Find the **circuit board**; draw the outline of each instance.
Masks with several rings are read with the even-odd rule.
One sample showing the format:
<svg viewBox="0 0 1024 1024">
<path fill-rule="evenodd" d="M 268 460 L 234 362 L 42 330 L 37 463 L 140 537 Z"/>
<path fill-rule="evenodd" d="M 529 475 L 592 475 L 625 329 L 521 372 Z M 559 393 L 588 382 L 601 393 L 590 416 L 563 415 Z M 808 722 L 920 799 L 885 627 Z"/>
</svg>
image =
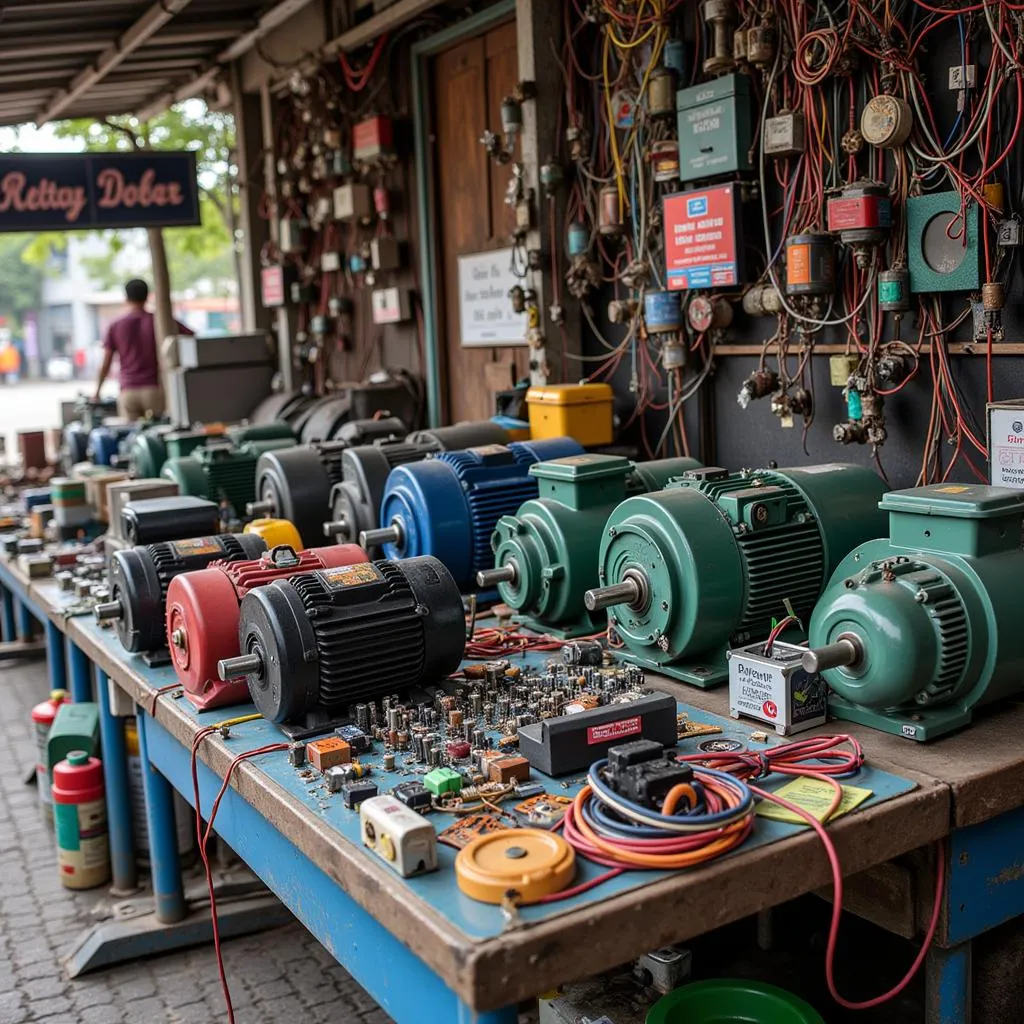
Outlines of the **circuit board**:
<svg viewBox="0 0 1024 1024">
<path fill-rule="evenodd" d="M 509 925 L 506 912 L 500 907 L 473 901 L 458 889 L 454 868 L 458 844 L 438 843 L 438 871 L 398 880 L 469 936 L 482 938 L 497 935 Z M 287 750 L 254 757 L 250 764 L 362 851 L 359 809 L 346 807 L 342 791 L 332 792 L 324 775 L 309 764 L 290 765 Z M 679 730 L 697 729 L 700 734 L 679 740 L 678 753 L 699 753 L 702 744 L 737 745 L 757 750 L 783 741 L 759 731 L 757 724 L 722 717 L 679 703 Z M 409 750 L 393 749 L 386 739 L 375 739 L 372 750 L 354 755 L 361 768 L 361 777 L 375 782 L 379 794 L 388 794 L 403 783 L 422 781 L 440 765 L 418 760 L 410 729 Z M 663 871 L 629 871 L 587 892 L 554 904 L 520 907 L 517 913 L 524 922 L 541 920 L 572 909 L 588 905 L 667 876 Z M 473 680 L 455 679 L 414 704 L 426 713 L 427 734 L 439 737 L 430 745 L 447 749 L 451 724 L 449 701 L 472 700 Z M 521 797 L 513 790 L 507 798 L 495 802 L 501 814 L 485 809 L 506 827 L 520 824 L 548 828 L 558 819 L 546 810 L 530 815 L 529 797 Z M 643 677 L 637 670 L 615 665 L 595 670 L 605 678 L 612 675 L 605 698 L 628 700 L 647 689 L 657 690 L 657 678 Z M 873 792 L 865 807 L 913 790 L 913 781 L 868 766 L 856 777 L 856 784 Z M 131 660 L 134 669 L 154 687 L 170 686 L 176 680 L 172 668 L 147 668 L 139 656 L 126 655 L 113 632 L 88 623 L 118 660 Z M 286 739 L 278 728 L 263 720 L 232 727 L 230 745 L 241 751 Z M 585 771 L 555 779 L 531 770 L 529 781 L 555 802 L 574 797 L 585 781 Z M 738 852 L 777 841 L 802 831 L 802 826 L 758 818 L 754 832 Z M 519 680 L 546 677 L 552 655 L 529 653 L 512 658 L 509 665 L 519 669 Z M 254 711 L 252 704 L 199 713 L 181 696 L 175 704 L 204 726 Z M 426 818 L 439 833 L 465 822 L 464 815 L 432 799 Z M 389 712 L 409 705 L 389 698 L 387 710 L 377 701 L 377 729 L 389 728 L 395 719 Z M 577 882 L 596 877 L 605 870 L 577 857 Z M 484 730 L 492 749 L 498 749 L 505 730 L 493 727 Z M 463 765 L 456 760 L 454 770 L 472 778 L 472 757 Z M 465 716 L 456 728 L 460 741 L 464 734 Z M 383 863 L 367 850 L 365 855 L 379 865 Z M 394 767 L 386 770 L 384 764 L 393 755 Z M 398 725 L 404 724 L 404 712 L 399 711 Z M 555 680 L 564 678 L 565 672 L 555 672 Z M 462 789 L 465 798 L 472 790 Z"/>
</svg>

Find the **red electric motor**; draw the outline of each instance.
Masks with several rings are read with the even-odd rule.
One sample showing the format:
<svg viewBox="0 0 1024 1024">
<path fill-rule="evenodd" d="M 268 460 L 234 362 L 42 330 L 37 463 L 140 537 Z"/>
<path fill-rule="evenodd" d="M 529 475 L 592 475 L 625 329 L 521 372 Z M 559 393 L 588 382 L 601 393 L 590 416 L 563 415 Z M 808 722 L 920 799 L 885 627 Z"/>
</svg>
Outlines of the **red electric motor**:
<svg viewBox="0 0 1024 1024">
<path fill-rule="evenodd" d="M 168 590 L 166 621 L 168 645 L 176 672 L 190 701 L 201 710 L 245 702 L 250 698 L 245 677 L 223 681 L 218 678 L 218 661 L 239 656 L 239 607 L 244 596 L 251 590 L 277 580 L 312 571 L 366 562 L 368 556 L 359 545 L 347 544 L 298 551 L 284 544 L 274 547 L 258 559 L 238 562 L 215 561 L 206 569 L 182 574 L 172 580 Z"/>
</svg>

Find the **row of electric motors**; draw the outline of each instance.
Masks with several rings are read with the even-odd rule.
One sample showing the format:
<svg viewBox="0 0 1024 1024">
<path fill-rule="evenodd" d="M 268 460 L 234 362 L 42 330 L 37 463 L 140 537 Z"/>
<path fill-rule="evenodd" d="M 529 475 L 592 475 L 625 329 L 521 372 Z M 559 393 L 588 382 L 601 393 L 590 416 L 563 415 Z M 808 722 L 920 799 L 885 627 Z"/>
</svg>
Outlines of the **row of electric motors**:
<svg viewBox="0 0 1024 1024">
<path fill-rule="evenodd" d="M 810 629 L 804 671 L 822 672 L 833 692 L 833 714 L 924 740 L 967 723 L 972 708 L 1018 689 L 1024 666 L 1024 633 L 1016 627 L 1013 575 L 1024 570 L 1020 546 L 1024 493 L 998 488 L 946 484 L 889 493 L 877 477 L 864 468 L 840 464 L 732 473 L 679 458 L 637 465 L 618 457 L 585 452 L 569 438 L 443 452 L 393 468 L 384 481 L 377 526 L 360 531 L 361 547 L 263 551 L 264 542 L 240 534 L 122 552 L 112 570 L 113 601 L 97 614 L 118 619 L 124 646 L 136 651 L 158 646 L 166 635 L 178 674 L 195 701 L 209 706 L 251 696 L 263 714 L 277 722 L 318 719 L 375 696 L 432 682 L 457 667 L 464 648 L 462 593 L 493 587 L 526 625 L 567 638 L 610 630 L 627 659 L 701 687 L 725 681 L 729 645 L 759 640 L 788 614 Z M 366 563 L 367 550 L 383 544 L 385 559 Z M 189 572 L 222 561 L 206 574 Z"/>
</svg>

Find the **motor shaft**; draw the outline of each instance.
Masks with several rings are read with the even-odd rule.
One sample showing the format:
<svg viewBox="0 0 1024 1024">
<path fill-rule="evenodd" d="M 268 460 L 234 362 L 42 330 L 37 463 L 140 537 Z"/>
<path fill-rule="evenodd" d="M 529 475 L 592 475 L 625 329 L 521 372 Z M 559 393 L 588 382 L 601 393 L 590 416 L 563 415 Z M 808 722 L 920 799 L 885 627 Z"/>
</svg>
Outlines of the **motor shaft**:
<svg viewBox="0 0 1024 1024">
<path fill-rule="evenodd" d="M 518 571 L 514 562 L 510 562 L 502 566 L 480 571 L 477 575 L 477 585 L 483 588 L 490 588 L 502 583 L 510 583 L 515 584 L 518 578 Z"/>
<path fill-rule="evenodd" d="M 337 520 L 323 523 L 323 532 L 325 537 L 335 537 L 343 535 L 348 537 L 350 533 L 350 528 L 346 517 L 341 514 Z"/>
<path fill-rule="evenodd" d="M 245 507 L 247 516 L 264 516 L 271 515 L 275 512 L 274 504 L 271 500 L 267 499 L 258 501 L 248 502 Z"/>
<path fill-rule="evenodd" d="M 359 545 L 365 549 L 382 546 L 386 544 L 401 544 L 403 537 L 403 532 L 398 522 L 393 522 L 391 525 L 377 529 L 361 531 L 359 535 Z"/>
<path fill-rule="evenodd" d="M 98 604 L 94 608 L 94 612 L 95 618 L 98 623 L 117 620 L 122 618 L 124 614 L 122 603 L 118 600 Z"/>
<path fill-rule="evenodd" d="M 863 648 L 859 639 L 852 636 L 841 636 L 836 642 L 817 648 L 808 650 L 802 655 L 801 662 L 803 669 L 809 673 L 816 673 L 837 667 L 852 666 L 858 663 L 863 655 Z"/>
<path fill-rule="evenodd" d="M 218 661 L 217 668 L 219 678 L 225 681 L 249 674 L 262 672 L 263 665 L 262 658 L 256 653 L 239 656 Z"/>
<path fill-rule="evenodd" d="M 591 612 L 598 611 L 620 604 L 637 604 L 641 595 L 640 585 L 633 579 L 627 579 L 620 583 L 592 589 L 586 592 L 584 596 L 585 607 Z"/>
</svg>

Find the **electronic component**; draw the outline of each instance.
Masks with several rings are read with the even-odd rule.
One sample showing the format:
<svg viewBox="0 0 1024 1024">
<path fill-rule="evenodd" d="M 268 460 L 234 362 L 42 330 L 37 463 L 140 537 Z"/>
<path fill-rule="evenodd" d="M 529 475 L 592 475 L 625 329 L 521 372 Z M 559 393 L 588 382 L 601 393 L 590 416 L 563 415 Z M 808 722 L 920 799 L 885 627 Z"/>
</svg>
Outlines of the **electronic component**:
<svg viewBox="0 0 1024 1024">
<path fill-rule="evenodd" d="M 570 641 L 562 647 L 561 654 L 563 663 L 568 666 L 598 666 L 602 664 L 605 649 L 599 640 L 582 639 Z"/>
<path fill-rule="evenodd" d="M 476 814 L 463 817 L 437 834 L 438 842 L 456 849 L 461 850 L 483 835 L 507 831 L 507 826 L 496 816 L 489 814 Z"/>
<path fill-rule="evenodd" d="M 405 805 L 416 811 L 428 811 L 432 805 L 432 795 L 423 783 L 416 781 L 409 781 L 398 784 L 392 791 L 392 795 Z"/>
<path fill-rule="evenodd" d="M 401 269 L 401 246 L 397 240 L 389 236 L 382 236 L 370 240 L 370 265 L 376 271 L 391 271 Z"/>
<path fill-rule="evenodd" d="M 361 728 L 355 725 L 343 725 L 336 728 L 335 733 L 349 744 L 354 753 L 364 753 L 372 748 L 372 741 Z"/>
<path fill-rule="evenodd" d="M 716 476 L 711 468 L 686 474 L 661 491 L 628 499 L 616 508 L 606 525 L 600 556 L 602 586 L 587 592 L 585 602 L 592 611 L 608 608 L 609 624 L 627 649 L 619 655 L 702 688 L 726 681 L 725 645 L 769 633 L 773 617 L 787 614 L 808 615 L 834 565 L 854 546 L 879 534 L 885 524 L 877 503 L 887 489 L 875 473 L 858 466 L 835 463 L 794 469 L 754 470 Z"/>
<path fill-rule="evenodd" d="M 345 783 L 342 788 L 343 801 L 345 806 L 350 809 L 358 808 L 364 801 L 378 795 L 378 786 L 371 780 L 357 780 Z"/>
<path fill-rule="evenodd" d="M 571 882 L 575 874 L 575 854 L 572 847 L 558 834 L 537 829 L 524 828 L 504 830 L 480 836 L 458 853 L 455 863 L 456 877 L 461 891 L 472 898 L 485 903 L 501 904 L 508 900 L 526 903 L 562 890 Z"/>
<path fill-rule="evenodd" d="M 437 870 L 437 838 L 433 826 L 400 801 L 389 795 L 380 795 L 362 801 L 359 806 L 362 842 L 403 878 Z"/>
<path fill-rule="evenodd" d="M 682 309 L 679 295 L 671 291 L 652 290 L 645 291 L 643 300 L 644 322 L 648 334 L 656 334 L 678 332 L 682 327 Z"/>
<path fill-rule="evenodd" d="M 354 545 L 333 545 L 318 549 L 297 551 L 292 547 L 278 544 L 257 559 L 217 564 L 201 570 L 184 573 L 170 582 L 166 599 L 166 636 L 174 667 L 190 701 L 198 708 L 205 709 L 248 701 L 250 692 L 244 678 L 221 681 L 218 676 L 218 662 L 239 656 L 238 632 L 241 602 L 248 592 L 271 582 L 318 569 L 329 569 L 365 562 L 365 551 Z"/>
<path fill-rule="evenodd" d="M 750 77 L 742 74 L 727 74 L 712 81 L 679 90 L 676 99 L 680 156 L 680 181 L 689 182 L 726 174 L 753 170 L 751 155 L 753 136 L 753 122 Z"/>
<path fill-rule="evenodd" d="M 288 751 L 288 762 L 294 767 L 302 767 L 306 762 L 306 744 L 303 742 L 294 742 L 289 744 Z"/>
<path fill-rule="evenodd" d="M 826 686 L 819 673 L 809 673 L 802 667 L 801 658 L 808 648 L 775 640 L 768 652 L 764 643 L 735 648 L 728 652 L 729 666 L 729 696 L 730 714 L 735 718 L 742 716 L 766 723 L 780 735 L 789 735 L 826 722 Z"/>
<path fill-rule="evenodd" d="M 773 370 L 762 368 L 753 372 L 744 382 L 737 397 L 738 404 L 744 409 L 748 408 L 751 402 L 771 395 L 779 390 L 780 384 L 778 374 Z"/>
<path fill-rule="evenodd" d="M 457 669 L 465 646 L 465 625 L 461 595 L 446 567 L 432 556 L 396 562 L 378 561 L 311 572 L 251 590 L 242 600 L 239 632 L 241 656 L 220 662 L 218 669 L 222 680 L 246 674 L 251 696 L 259 711 L 269 720 L 279 724 L 311 723 L 339 715 L 348 705 L 398 689 L 434 683 Z"/>
<path fill-rule="evenodd" d="M 735 67 L 733 34 L 737 19 L 737 12 L 734 0 L 703 0 L 701 7 L 701 14 L 705 23 L 711 27 L 711 47 L 703 62 L 703 70 L 705 75 L 712 77 L 732 71 Z"/>
<path fill-rule="evenodd" d="M 545 440 L 485 446 L 460 452 L 443 452 L 426 461 L 399 466 L 389 476 L 380 507 L 381 528 L 360 533 L 360 543 L 364 548 L 383 545 L 386 556 L 398 559 L 433 554 L 446 565 L 460 590 L 476 590 L 476 573 L 493 565 L 491 538 L 500 516 L 514 513 L 523 502 L 538 495 L 538 482 L 529 473 L 530 467 L 539 461 L 584 454 L 581 445 L 567 437 Z"/>
<path fill-rule="evenodd" d="M 373 323 L 380 325 L 408 321 L 412 318 L 410 290 L 405 287 L 394 286 L 375 289 L 371 294 L 371 311 Z"/>
<path fill-rule="evenodd" d="M 330 768 L 346 764 L 351 761 L 351 747 L 337 735 L 308 742 L 306 749 L 308 761 L 314 768 L 322 772 L 326 772 Z"/>
<path fill-rule="evenodd" d="M 370 187 L 365 184 L 356 182 L 340 185 L 333 191 L 333 215 L 336 220 L 345 221 L 356 221 L 369 219 L 373 212 L 373 207 Z"/>
<path fill-rule="evenodd" d="M 836 569 L 812 615 L 809 628 L 810 650 L 803 654 L 803 667 L 810 673 L 821 672 L 830 691 L 829 715 L 918 741 L 928 741 L 971 723 L 975 708 L 1021 692 L 1022 678 L 1016 667 L 1024 656 L 1024 639 L 1016 609 L 1018 581 L 1024 569 L 1020 540 L 1024 506 L 1024 492 L 994 486 L 936 484 L 887 494 L 881 508 L 889 514 L 889 537 L 860 544 Z"/>
<path fill-rule="evenodd" d="M 280 220 L 279 225 L 278 245 L 282 253 L 294 255 L 303 253 L 307 246 L 307 235 L 309 228 L 309 223 L 305 219 L 286 217 Z"/>
<path fill-rule="evenodd" d="M 905 268 L 893 268 L 879 272 L 877 286 L 879 307 L 882 311 L 897 314 L 901 314 L 909 311 L 911 307 L 910 298 L 910 274 Z"/>
<path fill-rule="evenodd" d="M 355 123 L 352 132 L 353 159 L 359 162 L 370 162 L 395 155 L 394 124 L 391 118 L 385 115 L 375 115 Z"/>
<path fill-rule="evenodd" d="M 886 240 L 891 223 L 891 207 L 888 186 L 873 181 L 856 181 L 841 188 L 837 194 L 830 197 L 827 203 L 827 230 L 838 234 L 840 241 L 853 250 L 858 267 L 864 269 L 869 265 L 873 248 Z"/>
<path fill-rule="evenodd" d="M 658 751 L 655 757 L 621 763 L 613 763 L 612 757 L 615 747 L 609 751 L 608 771 L 605 780 L 612 791 L 633 802 L 649 808 L 660 810 L 669 792 L 677 786 L 689 786 L 690 804 L 695 806 L 699 799 L 693 789 L 693 770 L 689 765 L 665 756 L 663 750 Z"/>
<path fill-rule="evenodd" d="M 448 793 L 457 794 L 462 790 L 462 776 L 453 769 L 443 766 L 431 770 L 424 778 L 424 786 L 433 796 L 438 797 Z"/>
<path fill-rule="evenodd" d="M 605 755 L 609 748 L 632 736 L 652 739 L 666 746 L 674 745 L 676 737 L 676 701 L 667 694 L 656 693 L 623 702 L 563 715 L 521 726 L 518 730 L 520 750 L 532 767 L 550 776 L 558 776 L 581 770 Z"/>
<path fill-rule="evenodd" d="M 764 130 L 765 134 L 764 145 L 765 154 L 777 158 L 782 158 L 801 155 L 806 149 L 805 119 L 803 113 L 798 111 L 781 111 L 777 116 L 766 119 Z"/>
<path fill-rule="evenodd" d="M 529 473 L 538 483 L 540 496 L 523 503 L 516 513 L 499 518 L 490 540 L 495 568 L 478 573 L 477 584 L 486 588 L 497 584 L 501 599 L 531 627 L 563 637 L 592 634 L 600 629 L 583 604 L 583 591 L 598 583 L 596 556 L 609 514 L 629 494 L 660 490 L 670 479 L 698 466 L 696 460 L 686 458 L 664 459 L 635 465 L 620 456 L 590 453 L 536 464 Z M 603 651 L 598 643 L 589 656 L 600 661 Z"/>
<path fill-rule="evenodd" d="M 529 761 L 524 757 L 510 757 L 506 758 L 495 758 L 488 763 L 488 773 L 490 781 L 504 785 L 517 782 L 524 782 L 530 778 L 530 768 Z"/>
<path fill-rule="evenodd" d="M 164 626 L 168 588 L 172 580 L 182 573 L 205 568 L 214 560 L 239 561 L 254 558 L 264 553 L 266 546 L 261 538 L 245 534 L 224 534 L 168 542 L 114 552 L 111 560 L 110 575 L 111 600 L 97 605 L 94 610 L 97 622 L 114 622 L 120 641 L 125 649 L 135 653 L 157 651 L 164 647 L 166 636 Z"/>
<path fill-rule="evenodd" d="M 902 97 L 886 94 L 881 94 L 873 97 L 866 103 L 861 114 L 860 131 L 865 141 L 878 148 L 895 149 L 903 145 L 909 137 L 913 124 L 913 119 L 910 104 Z"/>
<path fill-rule="evenodd" d="M 219 511 L 215 502 L 188 495 L 171 495 L 173 496 L 132 500 L 122 506 L 120 532 L 121 537 L 131 545 L 146 545 L 169 540 L 180 540 L 216 532 L 219 528 Z M 176 488 L 177 484 L 167 484 Z"/>
<path fill-rule="evenodd" d="M 979 208 L 975 202 L 963 204 L 960 194 L 954 190 L 909 197 L 906 202 L 907 230 L 907 253 L 912 293 L 967 291 L 976 290 L 980 284 Z"/>
<path fill-rule="evenodd" d="M 830 294 L 834 286 L 834 244 L 831 236 L 822 232 L 807 232 L 787 237 L 785 242 L 786 264 L 786 276 L 785 289 L 788 296 L 813 296 Z"/>
</svg>

